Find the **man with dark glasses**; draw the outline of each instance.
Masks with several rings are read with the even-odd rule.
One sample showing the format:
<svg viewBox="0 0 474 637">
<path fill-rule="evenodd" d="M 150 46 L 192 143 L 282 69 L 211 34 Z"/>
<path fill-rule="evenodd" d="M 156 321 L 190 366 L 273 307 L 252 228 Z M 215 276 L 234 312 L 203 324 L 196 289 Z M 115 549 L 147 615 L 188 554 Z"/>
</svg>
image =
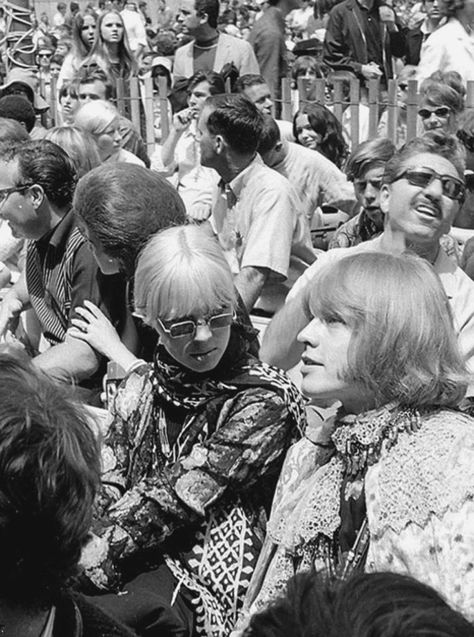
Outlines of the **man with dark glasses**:
<svg viewBox="0 0 474 637">
<path fill-rule="evenodd" d="M 41 140 L 12 145 L 0 145 L 0 217 L 7 222 L 14 236 L 27 239 L 26 263 L 22 276 L 4 296 L 0 306 L 0 337 L 14 331 L 21 312 L 31 306 L 39 322 L 46 346 L 34 358 L 35 364 L 53 377 L 65 382 L 83 383 L 85 387 L 100 388 L 100 378 L 94 376 L 104 359 L 86 343 L 66 334 L 77 307 L 90 300 L 99 305 L 108 316 L 99 288 L 97 265 L 87 244 L 76 226 L 72 206 L 72 199 L 76 182 L 76 173 L 73 164 L 64 151 L 52 142 Z"/>
<path fill-rule="evenodd" d="M 432 132 L 410 141 L 387 162 L 380 194 L 380 207 L 384 215 L 384 231 L 380 236 L 353 247 L 332 250 L 319 256 L 318 260 L 310 266 L 295 284 L 284 306 L 268 326 L 260 353 L 263 360 L 288 369 L 298 362 L 302 347 L 296 340 L 296 336 L 308 322 L 306 299 L 311 287 L 311 281 L 321 267 L 356 251 L 369 250 L 398 253 L 408 250 L 428 260 L 438 274 L 448 296 L 460 348 L 465 358 L 469 371 L 474 371 L 474 283 L 443 250 L 440 243 L 441 238 L 450 231 L 452 222 L 460 207 L 465 196 L 464 175 L 464 161 L 459 145 L 454 137 L 437 132 Z M 468 395 L 474 395 L 474 386 L 468 390 Z"/>
</svg>

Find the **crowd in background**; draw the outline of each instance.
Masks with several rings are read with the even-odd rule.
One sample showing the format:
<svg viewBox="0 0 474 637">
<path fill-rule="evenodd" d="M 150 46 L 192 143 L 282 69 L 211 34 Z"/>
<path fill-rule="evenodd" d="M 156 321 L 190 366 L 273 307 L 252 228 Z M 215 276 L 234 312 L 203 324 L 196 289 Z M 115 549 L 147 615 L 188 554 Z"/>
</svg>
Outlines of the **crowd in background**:
<svg viewBox="0 0 474 637">
<path fill-rule="evenodd" d="M 211 637 L 379 637 L 474 636 L 474 113 L 469 82 L 474 79 L 474 0 L 399 2 L 372 0 L 180 0 L 176 7 L 133 0 L 100 0 L 96 3 L 58 2 L 53 16 L 32 14 L 30 65 L 21 60 L 11 25 L 17 9 L 7 1 L 0 10 L 2 72 L 0 99 L 0 633 L 6 637 L 206 636 Z M 358 117 L 354 118 L 354 79 L 358 81 Z M 377 95 L 377 122 L 368 102 Z M 416 103 L 416 122 L 408 113 Z"/>
</svg>

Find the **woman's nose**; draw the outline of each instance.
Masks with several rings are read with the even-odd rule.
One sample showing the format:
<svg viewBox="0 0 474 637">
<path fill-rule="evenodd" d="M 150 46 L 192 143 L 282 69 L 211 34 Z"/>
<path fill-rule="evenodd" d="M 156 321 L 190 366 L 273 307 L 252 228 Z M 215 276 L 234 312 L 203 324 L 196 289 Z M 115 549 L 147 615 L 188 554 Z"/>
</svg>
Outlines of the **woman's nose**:
<svg viewBox="0 0 474 637">
<path fill-rule="evenodd" d="M 319 319 L 313 318 L 307 326 L 302 329 L 299 333 L 297 337 L 298 342 L 303 343 L 307 343 L 314 347 L 318 344 L 319 340 L 318 332 L 320 323 Z"/>
<path fill-rule="evenodd" d="M 212 331 L 207 323 L 203 323 L 205 324 L 197 324 L 195 333 L 194 340 L 200 341 L 204 341 L 208 340 L 213 337 L 212 336 Z"/>
</svg>

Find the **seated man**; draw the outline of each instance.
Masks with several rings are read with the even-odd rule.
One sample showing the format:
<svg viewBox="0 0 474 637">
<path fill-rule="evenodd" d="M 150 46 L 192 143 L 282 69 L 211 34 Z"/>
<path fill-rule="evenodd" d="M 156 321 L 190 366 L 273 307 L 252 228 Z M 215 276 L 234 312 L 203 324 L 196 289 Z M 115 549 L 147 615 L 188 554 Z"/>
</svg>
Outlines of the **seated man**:
<svg viewBox="0 0 474 637">
<path fill-rule="evenodd" d="M 100 483 L 99 451 L 85 410 L 70 400 L 39 371 L 6 355 L 0 355 L 0 562 L 2 574 L 0 582 L 0 615 L 1 631 L 4 636 L 49 635 L 87 637 L 107 636 L 125 637 L 133 635 L 79 595 L 69 592 L 69 581 L 76 573 L 81 550 L 88 539 L 94 498 Z"/>
<path fill-rule="evenodd" d="M 390 160 L 396 150 L 392 142 L 384 138 L 376 138 L 359 145 L 352 153 L 345 168 L 348 179 L 353 182 L 356 196 L 361 209 L 358 214 L 337 229 L 329 244 L 329 249 L 340 247 L 351 247 L 374 237 L 382 232 L 384 223 L 383 215 L 380 209 L 380 192 L 386 163 Z"/>
<path fill-rule="evenodd" d="M 207 98 L 197 124 L 200 138 L 201 164 L 215 169 L 222 179 L 214 191 L 211 224 L 227 257 L 235 276 L 235 284 L 249 312 L 255 307 L 271 314 L 282 304 L 298 270 L 302 271 L 315 257 L 311 244 L 308 226 L 298 196 L 288 180 L 263 164 L 257 153 L 258 143 L 263 124 L 263 116 L 249 100 L 240 95 L 218 95 Z"/>
<path fill-rule="evenodd" d="M 262 75 L 254 74 L 247 74 L 240 77 L 237 81 L 235 87 L 236 92 L 244 94 L 252 103 L 254 103 L 261 112 L 268 115 L 273 115 L 273 107 L 274 103 L 272 99 L 270 89 L 265 79 Z M 283 140 L 294 141 L 292 122 L 278 119 L 276 122 L 280 131 L 280 135 Z"/>
<path fill-rule="evenodd" d="M 464 197 L 464 161 L 462 153 L 454 137 L 432 131 L 412 140 L 393 156 L 386 165 L 380 196 L 380 208 L 384 216 L 384 231 L 380 236 L 352 247 L 332 250 L 319 256 L 318 260 L 308 269 L 294 287 L 286 304 L 268 326 L 260 353 L 262 360 L 287 369 L 297 364 L 304 346 L 296 340 L 298 334 L 309 321 L 306 305 L 308 284 L 322 266 L 355 251 L 370 250 L 400 253 L 407 249 L 430 261 L 439 276 L 448 296 L 460 347 L 470 371 L 474 371 L 474 283 L 447 255 L 440 245 L 440 238 L 449 232 L 451 225 Z M 468 388 L 468 395 L 474 395 L 474 387 Z"/>
<path fill-rule="evenodd" d="M 97 279 L 97 266 L 91 251 L 75 224 L 72 202 L 76 179 L 73 163 L 62 149 L 52 142 L 41 140 L 0 146 L 0 217 L 9 223 L 13 236 L 28 239 L 25 269 L 17 282 L 5 295 L 0 306 L 0 336 L 4 336 L 27 307 L 32 306 L 40 323 L 43 335 L 50 347 L 34 358 L 34 364 L 61 381 L 70 382 L 93 381 L 92 377 L 98 369 L 101 358 L 89 345 L 67 335 L 75 309 L 88 300 L 100 305 L 106 313 Z"/>
<path fill-rule="evenodd" d="M 265 164 L 287 178 L 295 189 L 303 204 L 305 214 L 308 220 L 310 228 L 323 225 L 323 213 L 318 208 L 324 204 L 350 213 L 354 210 L 355 201 L 354 188 L 341 170 L 319 152 L 280 138 L 280 131 L 276 121 L 270 116 L 266 114 L 258 150 Z M 318 218 L 314 219 L 316 213 Z"/>
</svg>

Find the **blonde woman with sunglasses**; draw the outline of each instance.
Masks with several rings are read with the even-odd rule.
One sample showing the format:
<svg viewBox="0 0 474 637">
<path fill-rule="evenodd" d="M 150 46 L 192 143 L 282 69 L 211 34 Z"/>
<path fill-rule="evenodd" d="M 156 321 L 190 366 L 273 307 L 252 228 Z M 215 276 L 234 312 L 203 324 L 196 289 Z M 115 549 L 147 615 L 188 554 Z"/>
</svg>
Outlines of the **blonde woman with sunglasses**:
<svg viewBox="0 0 474 637">
<path fill-rule="evenodd" d="M 136 359 L 119 387 L 110 413 L 111 425 L 104 443 L 104 491 L 97 507 L 93 539 L 82 557 L 87 577 L 103 592 L 92 600 L 142 635 L 158 634 L 165 621 L 180 629 L 182 635 L 203 634 L 214 636 L 229 634 L 240 609 L 265 531 L 265 513 L 270 504 L 284 454 L 303 419 L 299 393 L 282 372 L 262 363 L 251 354 L 256 334 L 240 315 L 231 271 L 218 243 L 197 226 L 176 226 L 154 235 L 138 257 L 134 280 L 135 311 L 158 334 L 160 339 L 151 364 Z M 75 326 L 86 331 L 97 322 L 96 310 L 92 307 Z"/>
</svg>

